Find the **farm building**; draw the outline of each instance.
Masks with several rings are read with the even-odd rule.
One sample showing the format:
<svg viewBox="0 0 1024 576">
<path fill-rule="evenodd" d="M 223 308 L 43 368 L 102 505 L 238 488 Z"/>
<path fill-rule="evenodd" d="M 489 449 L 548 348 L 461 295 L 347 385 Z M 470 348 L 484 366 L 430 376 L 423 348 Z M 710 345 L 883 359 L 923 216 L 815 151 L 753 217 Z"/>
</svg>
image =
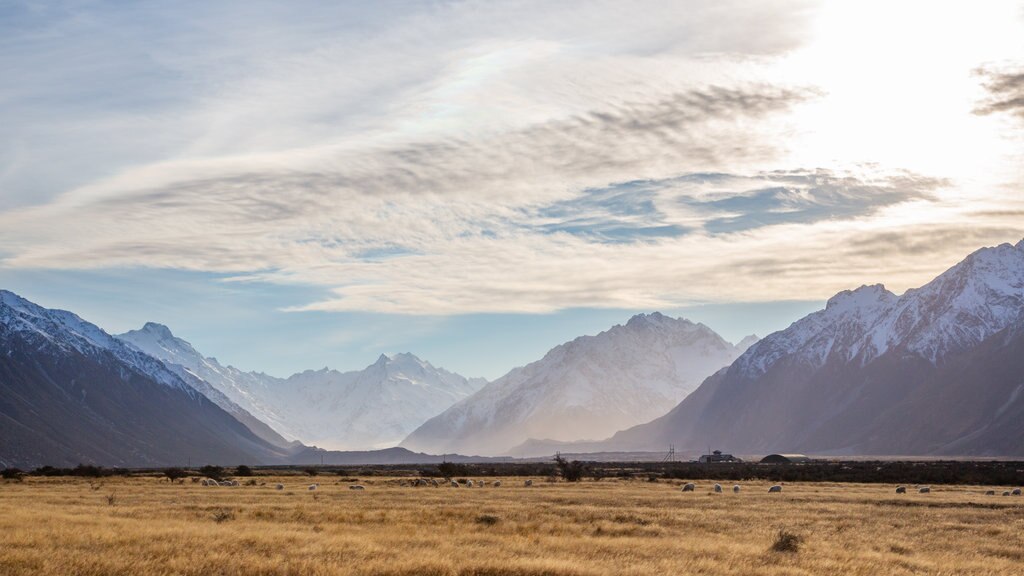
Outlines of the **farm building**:
<svg viewBox="0 0 1024 576">
<path fill-rule="evenodd" d="M 715 450 L 713 453 L 699 456 L 699 463 L 736 462 L 742 461 L 730 454 L 724 454 L 719 450 Z"/>
<path fill-rule="evenodd" d="M 807 463 L 812 461 L 808 456 L 801 454 L 771 454 L 764 457 L 760 462 L 763 463 L 777 464 L 800 463 Z"/>
</svg>

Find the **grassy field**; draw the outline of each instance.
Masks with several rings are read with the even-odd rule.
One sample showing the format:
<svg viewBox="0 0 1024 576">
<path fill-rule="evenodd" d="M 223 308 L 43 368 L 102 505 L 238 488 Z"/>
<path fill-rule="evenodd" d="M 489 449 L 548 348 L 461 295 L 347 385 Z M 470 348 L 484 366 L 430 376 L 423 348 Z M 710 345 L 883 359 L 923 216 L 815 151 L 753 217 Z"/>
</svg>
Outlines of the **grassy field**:
<svg viewBox="0 0 1024 576">
<path fill-rule="evenodd" d="M 893 486 L 819 483 L 787 484 L 782 494 L 767 494 L 768 483 L 744 484 L 742 493 L 711 494 L 710 482 L 700 482 L 693 493 L 680 493 L 679 483 L 618 480 L 550 483 L 538 478 L 529 489 L 518 479 L 504 478 L 502 488 L 403 487 L 391 479 L 362 479 L 366 491 L 354 491 L 332 476 L 313 479 L 259 477 L 264 486 L 204 487 L 194 483 L 174 484 L 155 478 L 36 478 L 0 483 L 0 574 L 123 575 L 438 574 L 538 575 L 607 574 L 837 574 L 874 576 L 879 574 L 1020 575 L 1024 570 L 1024 497 L 984 496 L 985 487 L 934 486 L 931 494 L 894 495 Z M 797 536 L 796 551 L 773 550 L 781 529 Z M 312 480 L 321 484 L 314 493 L 306 489 Z M 287 486 L 282 492 L 273 489 L 278 480 Z"/>
</svg>

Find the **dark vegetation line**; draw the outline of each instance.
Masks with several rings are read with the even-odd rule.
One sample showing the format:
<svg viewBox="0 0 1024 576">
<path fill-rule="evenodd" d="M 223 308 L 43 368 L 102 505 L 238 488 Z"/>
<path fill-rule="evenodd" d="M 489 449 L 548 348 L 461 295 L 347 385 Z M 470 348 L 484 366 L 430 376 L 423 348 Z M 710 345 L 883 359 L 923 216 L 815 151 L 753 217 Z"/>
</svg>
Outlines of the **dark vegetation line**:
<svg viewBox="0 0 1024 576">
<path fill-rule="evenodd" d="M 607 463 L 563 460 L 549 462 L 485 463 L 445 463 L 433 465 L 261 466 L 127 469 L 82 465 L 72 468 L 57 468 L 46 466 L 30 471 L 7 469 L 0 471 L 0 477 L 11 481 L 26 476 L 68 476 L 91 477 L 118 476 L 164 476 L 173 480 L 201 476 L 219 479 L 260 475 L 336 475 L 346 477 L 398 476 L 438 478 L 513 476 L 546 477 L 571 481 L 597 481 L 608 478 L 625 478 L 656 482 L 670 480 L 705 480 L 793 482 L 821 482 L 995 485 L 1024 486 L 1024 461 L 832 461 L 793 464 L 656 462 Z"/>
</svg>

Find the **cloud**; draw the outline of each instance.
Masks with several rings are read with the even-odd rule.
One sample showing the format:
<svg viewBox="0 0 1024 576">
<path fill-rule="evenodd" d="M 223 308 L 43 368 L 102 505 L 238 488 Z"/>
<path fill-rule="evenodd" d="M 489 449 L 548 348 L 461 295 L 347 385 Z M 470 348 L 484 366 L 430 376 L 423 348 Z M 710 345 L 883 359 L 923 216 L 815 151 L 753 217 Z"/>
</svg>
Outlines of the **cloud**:
<svg viewBox="0 0 1024 576">
<path fill-rule="evenodd" d="M 1024 119 L 1024 70 L 996 70 L 987 68 L 977 70 L 978 74 L 985 78 L 984 86 L 990 96 L 975 108 L 974 113 L 980 115 L 986 115 L 998 113 L 1008 113 Z"/>
</svg>

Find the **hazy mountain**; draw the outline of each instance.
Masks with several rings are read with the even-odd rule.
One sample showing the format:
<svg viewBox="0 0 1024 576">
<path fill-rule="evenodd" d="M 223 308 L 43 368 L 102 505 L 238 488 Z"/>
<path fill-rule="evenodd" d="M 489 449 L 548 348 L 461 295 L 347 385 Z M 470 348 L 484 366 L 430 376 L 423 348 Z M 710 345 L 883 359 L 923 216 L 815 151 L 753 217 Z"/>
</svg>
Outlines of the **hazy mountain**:
<svg viewBox="0 0 1024 576">
<path fill-rule="evenodd" d="M 615 431 L 650 419 L 663 414 L 693 390 L 705 377 L 733 361 L 742 352 L 706 326 L 653 313 L 649 315 L 640 315 L 595 336 L 584 336 L 554 348 L 538 361 L 512 371 L 425 423 L 401 443 L 403 447 L 432 453 L 503 454 L 531 438 L 571 441 L 606 437 Z M 514 450 L 513 455 L 533 455 Z"/>
<path fill-rule="evenodd" d="M 193 388 L 198 391 L 249 428 L 254 434 L 276 446 L 284 448 L 295 447 L 295 441 L 290 442 L 279 434 L 270 426 L 233 401 L 225 394 L 205 379 L 212 377 L 223 380 L 222 373 L 215 370 L 226 371 L 217 364 L 215 359 L 209 362 L 196 352 L 189 343 L 174 337 L 167 327 L 153 323 L 148 323 L 142 329 L 115 336 L 126 344 L 150 356 L 160 359 L 172 371 Z"/>
<path fill-rule="evenodd" d="M 70 312 L 44 309 L 8 291 L 0 291 L 0 466 L 32 467 L 46 464 L 64 466 L 87 463 L 115 466 L 156 466 L 213 463 L 269 463 L 282 461 L 283 453 L 258 437 L 159 361 L 123 343 Z"/>
<path fill-rule="evenodd" d="M 664 417 L 615 435 L 608 446 L 656 449 L 671 443 L 692 448 L 712 446 L 738 452 L 792 451 L 845 454 L 963 454 L 1024 455 L 1024 327 L 1024 243 L 980 249 L 921 288 L 897 296 L 878 285 L 842 292 L 828 301 L 827 307 L 756 343 L 730 367 L 707 379 L 702 386 Z"/>
<path fill-rule="evenodd" d="M 230 401 L 265 423 L 288 439 L 337 450 L 358 450 L 393 446 L 419 425 L 482 387 L 485 381 L 481 379 L 469 379 L 433 366 L 411 354 L 381 355 L 375 363 L 360 371 L 343 372 L 327 369 L 306 371 L 284 379 L 222 365 L 214 358 L 205 357 L 186 341 L 174 336 L 168 327 L 148 322 L 143 328 L 119 336 L 140 349 L 207 382 Z"/>
</svg>

